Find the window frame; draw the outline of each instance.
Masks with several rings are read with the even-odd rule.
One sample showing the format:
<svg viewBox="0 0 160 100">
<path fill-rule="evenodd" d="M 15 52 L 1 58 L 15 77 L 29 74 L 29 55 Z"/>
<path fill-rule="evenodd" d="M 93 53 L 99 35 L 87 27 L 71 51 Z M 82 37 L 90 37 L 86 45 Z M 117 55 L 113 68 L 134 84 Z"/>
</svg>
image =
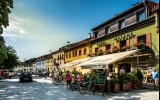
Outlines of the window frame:
<svg viewBox="0 0 160 100">
<path fill-rule="evenodd" d="M 79 56 L 83 55 L 82 54 L 82 50 L 79 50 Z"/>
<path fill-rule="evenodd" d="M 82 50 L 84 51 L 83 54 L 86 55 L 87 53 L 87 49 L 85 48 Z"/>
<path fill-rule="evenodd" d="M 141 21 L 145 20 L 146 17 L 145 10 L 141 10 L 143 11 L 137 12 L 137 22 L 141 22 Z M 143 14 L 144 14 L 144 18 L 140 20 L 140 15 Z"/>
</svg>

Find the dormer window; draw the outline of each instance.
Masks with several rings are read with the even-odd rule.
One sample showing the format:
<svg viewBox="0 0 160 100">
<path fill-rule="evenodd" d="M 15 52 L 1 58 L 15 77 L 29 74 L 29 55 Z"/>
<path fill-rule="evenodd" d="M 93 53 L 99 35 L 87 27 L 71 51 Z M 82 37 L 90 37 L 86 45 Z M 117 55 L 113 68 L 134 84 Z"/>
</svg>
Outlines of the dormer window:
<svg viewBox="0 0 160 100">
<path fill-rule="evenodd" d="M 119 29 L 121 29 L 125 27 L 125 23 L 123 19 L 122 21 L 119 22 Z"/>
<path fill-rule="evenodd" d="M 110 27 L 106 27 L 105 30 L 105 34 L 109 34 L 110 32 Z"/>
<path fill-rule="evenodd" d="M 136 17 L 138 17 L 137 21 L 139 22 L 145 19 L 145 12 L 144 11 L 137 14 L 139 15 Z"/>
</svg>

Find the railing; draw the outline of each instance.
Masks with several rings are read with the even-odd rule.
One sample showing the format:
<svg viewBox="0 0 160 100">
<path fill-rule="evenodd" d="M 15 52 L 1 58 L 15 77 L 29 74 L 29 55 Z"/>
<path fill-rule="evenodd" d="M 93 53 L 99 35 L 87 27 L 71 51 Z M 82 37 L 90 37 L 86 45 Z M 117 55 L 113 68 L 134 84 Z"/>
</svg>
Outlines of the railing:
<svg viewBox="0 0 160 100">
<path fill-rule="evenodd" d="M 135 44 L 131 46 L 125 47 L 127 48 L 122 47 L 117 49 L 118 50 L 109 50 L 109 52 L 105 51 L 100 51 L 104 53 L 101 53 L 100 52 L 96 53 L 89 53 L 88 56 L 92 57 L 93 56 L 97 56 L 109 54 L 113 53 L 124 52 L 137 49 L 138 47 L 139 51 L 139 54 L 152 54 L 153 53 L 153 49 L 152 48 L 154 47 L 157 52 L 159 52 L 155 45 L 153 43 L 148 42 L 140 44 L 135 45 Z M 153 47 L 151 48 L 152 45 Z M 100 54 L 98 54 L 98 53 L 100 53 Z"/>
</svg>

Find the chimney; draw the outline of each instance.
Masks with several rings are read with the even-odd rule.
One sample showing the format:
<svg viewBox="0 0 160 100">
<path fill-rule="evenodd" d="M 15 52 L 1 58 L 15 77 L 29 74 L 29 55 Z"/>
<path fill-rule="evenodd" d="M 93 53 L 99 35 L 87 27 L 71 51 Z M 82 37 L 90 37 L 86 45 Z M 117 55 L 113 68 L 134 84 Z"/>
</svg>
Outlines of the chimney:
<svg viewBox="0 0 160 100">
<path fill-rule="evenodd" d="M 115 14 L 114 17 L 118 15 L 119 14 Z"/>
<path fill-rule="evenodd" d="M 91 38 L 91 33 L 88 33 L 88 39 Z"/>
</svg>

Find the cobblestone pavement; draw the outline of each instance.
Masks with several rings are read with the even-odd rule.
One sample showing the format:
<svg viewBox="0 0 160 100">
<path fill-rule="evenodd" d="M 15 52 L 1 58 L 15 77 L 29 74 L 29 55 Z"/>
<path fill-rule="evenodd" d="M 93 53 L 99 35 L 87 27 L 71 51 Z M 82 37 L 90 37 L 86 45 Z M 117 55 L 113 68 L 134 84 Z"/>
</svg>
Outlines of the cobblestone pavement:
<svg viewBox="0 0 160 100">
<path fill-rule="evenodd" d="M 34 76 L 34 81 L 32 82 L 24 82 L 20 83 L 18 79 L 18 77 L 14 77 L 11 79 L 6 79 L 8 80 L 4 82 L 0 82 L 0 100 L 159 100 L 159 91 L 151 90 L 148 89 L 134 90 L 126 92 L 113 93 L 109 93 L 109 95 L 105 94 L 105 96 L 102 96 L 102 93 L 96 93 L 94 96 L 93 93 L 88 93 L 84 95 L 83 95 L 78 92 L 79 91 L 74 91 L 68 90 L 66 89 L 66 85 L 56 85 L 52 84 L 51 79 L 46 79 L 36 76 Z"/>
</svg>

